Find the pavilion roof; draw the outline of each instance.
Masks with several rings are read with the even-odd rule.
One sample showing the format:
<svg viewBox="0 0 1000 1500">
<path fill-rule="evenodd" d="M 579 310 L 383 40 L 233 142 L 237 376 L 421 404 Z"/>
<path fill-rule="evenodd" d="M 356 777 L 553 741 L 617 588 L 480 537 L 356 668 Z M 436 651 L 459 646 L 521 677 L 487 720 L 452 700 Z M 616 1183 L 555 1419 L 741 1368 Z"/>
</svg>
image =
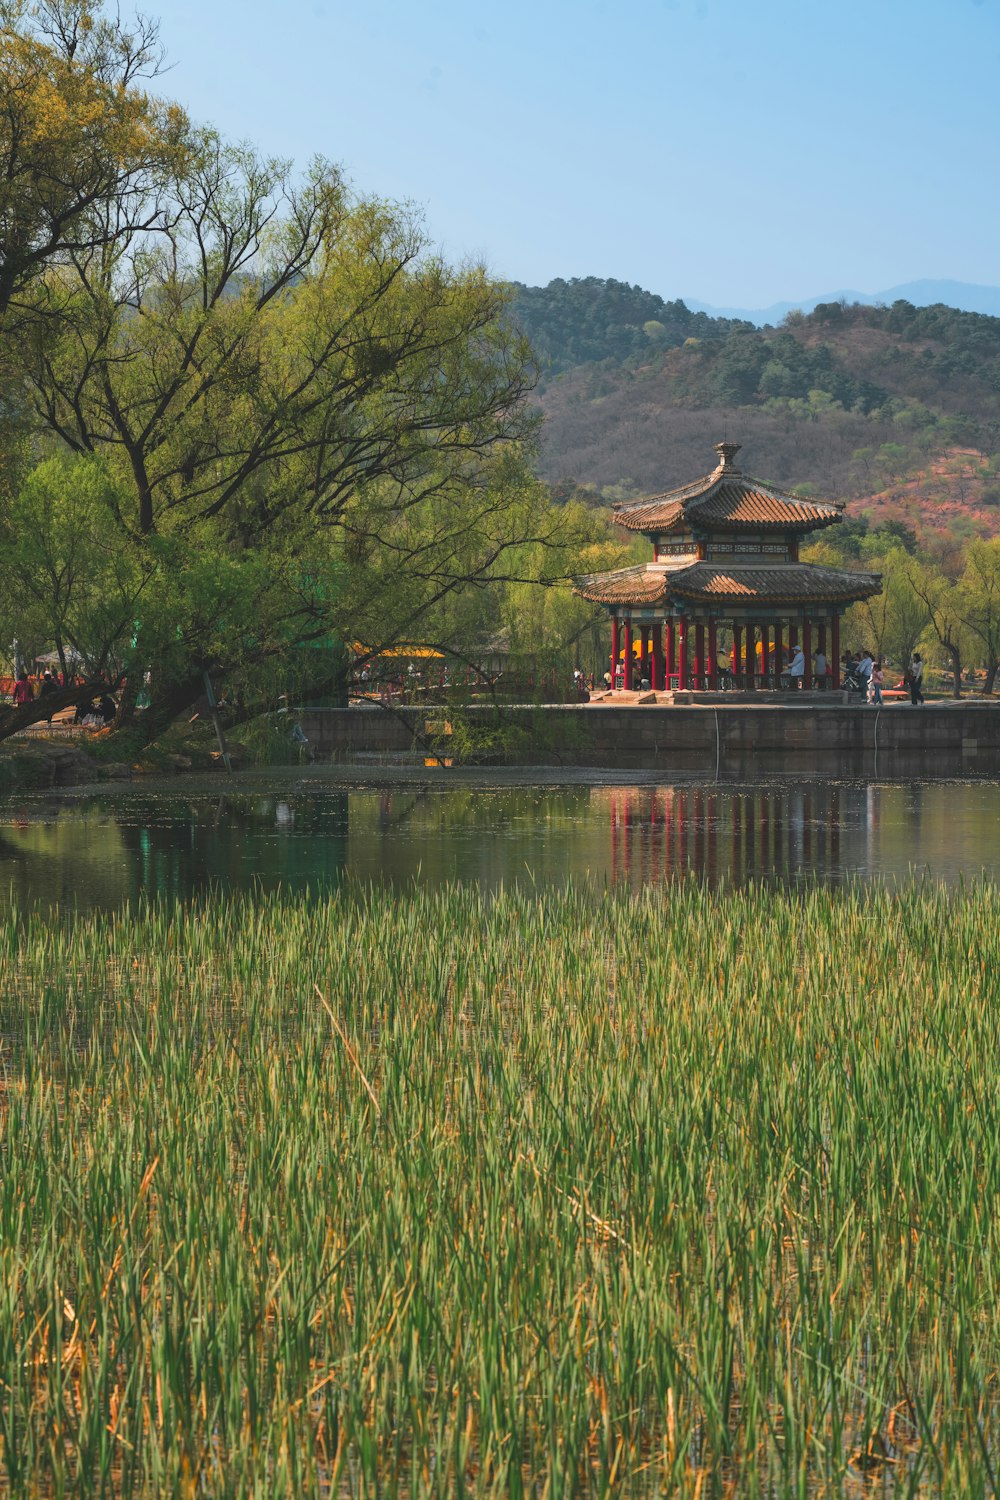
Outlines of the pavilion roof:
<svg viewBox="0 0 1000 1500">
<path fill-rule="evenodd" d="M 838 522 L 845 503 L 805 500 L 764 481 L 743 475 L 733 464 L 740 445 L 723 443 L 715 445 L 721 460 L 714 471 L 691 484 L 617 507 L 614 521 L 629 530 L 660 534 L 695 528 L 707 531 L 756 531 L 773 529 L 809 532 Z"/>
<path fill-rule="evenodd" d="M 720 564 L 698 561 L 680 569 L 669 570 L 639 566 L 577 579 L 574 593 L 597 604 L 646 606 L 679 602 L 700 602 L 714 605 L 794 604 L 818 602 L 850 603 L 881 592 L 881 575 L 826 567 L 812 564 Z"/>
</svg>

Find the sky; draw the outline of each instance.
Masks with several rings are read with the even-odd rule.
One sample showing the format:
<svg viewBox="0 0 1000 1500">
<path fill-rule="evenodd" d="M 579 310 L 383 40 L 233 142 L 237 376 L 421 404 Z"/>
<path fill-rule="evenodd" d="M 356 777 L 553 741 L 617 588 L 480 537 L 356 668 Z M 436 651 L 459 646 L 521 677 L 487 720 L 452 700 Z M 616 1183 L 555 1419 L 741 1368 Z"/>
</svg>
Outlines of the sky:
<svg viewBox="0 0 1000 1500">
<path fill-rule="evenodd" d="M 923 277 L 1000 284 L 1000 196 L 996 189 L 1000 140 L 1000 0 L 506 0 L 501 4 L 471 0 L 145 0 L 139 8 L 157 14 L 171 69 L 159 87 L 222 132 L 303 164 L 318 153 L 338 163 L 357 191 L 419 205 L 430 242 L 452 260 L 483 259 L 496 275 L 540 285 L 556 277 L 596 275 L 634 282 L 663 295 L 752 308 L 848 288 L 869 293 Z"/>
</svg>

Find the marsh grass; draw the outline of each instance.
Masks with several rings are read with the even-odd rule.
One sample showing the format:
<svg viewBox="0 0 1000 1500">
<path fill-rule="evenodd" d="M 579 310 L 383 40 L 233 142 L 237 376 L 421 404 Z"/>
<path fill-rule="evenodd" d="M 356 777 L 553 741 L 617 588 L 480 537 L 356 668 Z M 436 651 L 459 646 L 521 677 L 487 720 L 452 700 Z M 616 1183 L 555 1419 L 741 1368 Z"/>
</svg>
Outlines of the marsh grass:
<svg viewBox="0 0 1000 1500">
<path fill-rule="evenodd" d="M 267 896 L 60 921 L 23 916 L 0 928 L 0 1473 L 14 1494 L 506 1495 L 633 1494 L 991 1494 L 998 1457 L 998 1135 L 1000 894 L 994 889 L 713 894 L 687 884 L 644 899 L 602 893 L 342 892 L 321 903 Z"/>
</svg>

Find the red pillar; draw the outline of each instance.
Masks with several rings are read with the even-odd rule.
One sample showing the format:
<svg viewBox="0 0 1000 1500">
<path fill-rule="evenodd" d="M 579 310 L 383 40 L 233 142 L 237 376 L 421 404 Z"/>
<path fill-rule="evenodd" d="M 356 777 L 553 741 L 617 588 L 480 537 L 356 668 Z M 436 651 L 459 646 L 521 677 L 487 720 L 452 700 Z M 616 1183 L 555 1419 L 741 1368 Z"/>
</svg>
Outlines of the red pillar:
<svg viewBox="0 0 1000 1500">
<path fill-rule="evenodd" d="M 753 623 L 748 622 L 745 629 L 745 677 L 746 687 L 751 691 L 755 685 L 755 627 Z"/>
<path fill-rule="evenodd" d="M 632 677 L 632 624 L 630 616 L 625 616 L 623 633 L 624 637 L 623 647 L 624 651 L 624 669 L 623 684 L 626 690 L 631 687 Z"/>
<path fill-rule="evenodd" d="M 704 649 L 705 641 L 705 635 L 703 623 L 699 621 L 695 628 L 695 644 L 696 658 L 694 666 L 693 685 L 699 689 L 703 687 L 706 670 Z"/>
<path fill-rule="evenodd" d="M 680 616 L 677 622 L 678 666 L 678 688 L 682 690 L 688 686 L 687 649 L 687 622 L 685 616 Z"/>
<path fill-rule="evenodd" d="M 829 658 L 827 652 L 827 625 L 825 619 L 819 624 L 818 637 L 818 648 L 826 660 L 827 666 L 827 675 L 821 684 L 821 688 L 827 688 L 829 684 L 829 673 L 830 667 Z"/>
<path fill-rule="evenodd" d="M 640 678 L 644 678 L 648 679 L 649 673 L 648 656 L 649 658 L 649 628 L 643 625 L 640 630 L 640 661 L 639 672 Z"/>
<path fill-rule="evenodd" d="M 781 620 L 775 622 L 774 629 L 774 641 L 775 683 L 776 687 L 781 688 L 781 676 L 784 666 L 783 627 Z"/>
<path fill-rule="evenodd" d="M 658 691 L 662 684 L 661 657 L 661 627 L 658 623 L 650 629 L 652 639 L 651 648 L 651 670 L 650 677 L 651 687 L 654 692 Z"/>
<path fill-rule="evenodd" d="M 810 690 L 812 686 L 812 661 L 811 638 L 811 621 L 806 615 L 802 623 L 802 645 L 805 662 L 805 668 L 803 680 L 803 685 L 806 691 Z"/>
<path fill-rule="evenodd" d="M 744 686 L 742 675 L 742 644 L 741 640 L 742 634 L 742 627 L 734 621 L 733 628 L 732 668 L 734 689 Z"/>
<path fill-rule="evenodd" d="M 665 624 L 665 662 L 664 685 L 668 691 L 673 685 L 673 677 L 675 670 L 675 625 L 673 619 L 668 619 Z"/>
<path fill-rule="evenodd" d="M 834 613 L 831 620 L 831 649 L 829 665 L 831 689 L 836 690 L 840 688 L 840 674 L 841 670 L 839 628 L 839 615 Z"/>
<path fill-rule="evenodd" d="M 619 620 L 617 615 L 612 615 L 611 676 L 612 692 L 617 687 L 617 674 L 620 649 L 619 632 Z"/>
<path fill-rule="evenodd" d="M 717 654 L 718 650 L 716 620 L 711 616 L 708 626 L 708 686 L 710 691 L 716 691 L 718 684 Z"/>
</svg>

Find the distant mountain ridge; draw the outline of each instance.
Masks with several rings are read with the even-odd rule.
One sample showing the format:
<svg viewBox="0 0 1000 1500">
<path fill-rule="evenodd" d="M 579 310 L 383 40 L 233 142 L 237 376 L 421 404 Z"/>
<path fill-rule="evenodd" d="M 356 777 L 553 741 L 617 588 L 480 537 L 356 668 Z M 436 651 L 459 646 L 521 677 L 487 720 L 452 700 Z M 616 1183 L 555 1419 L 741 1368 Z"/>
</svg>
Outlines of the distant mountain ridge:
<svg viewBox="0 0 1000 1500">
<path fill-rule="evenodd" d="M 659 492 L 689 480 L 712 462 L 711 444 L 725 435 L 743 444 L 746 469 L 804 494 L 859 500 L 917 530 L 970 536 L 1000 533 L 1000 317 L 894 296 L 888 305 L 867 305 L 830 298 L 811 311 L 793 310 L 782 326 L 757 327 L 747 319 L 720 319 L 627 283 L 589 277 L 555 280 L 544 287 L 512 286 L 510 316 L 532 342 L 540 365 L 535 399 L 545 418 L 540 435 L 539 473 L 563 496 L 578 490 L 605 502 Z M 932 296 L 941 284 L 924 283 Z"/>
<path fill-rule="evenodd" d="M 714 306 L 691 298 L 682 299 L 689 310 L 706 314 L 712 317 L 746 321 L 761 327 L 780 323 L 789 312 L 797 310 L 807 314 L 822 304 L 842 301 L 869 306 L 889 305 L 898 300 L 907 301 L 918 308 L 942 304 L 959 310 L 1000 317 L 1000 287 L 967 283 L 951 280 L 924 279 L 902 284 L 874 293 L 845 289 L 797 301 L 782 301 L 761 309 L 752 309 Z"/>
</svg>

